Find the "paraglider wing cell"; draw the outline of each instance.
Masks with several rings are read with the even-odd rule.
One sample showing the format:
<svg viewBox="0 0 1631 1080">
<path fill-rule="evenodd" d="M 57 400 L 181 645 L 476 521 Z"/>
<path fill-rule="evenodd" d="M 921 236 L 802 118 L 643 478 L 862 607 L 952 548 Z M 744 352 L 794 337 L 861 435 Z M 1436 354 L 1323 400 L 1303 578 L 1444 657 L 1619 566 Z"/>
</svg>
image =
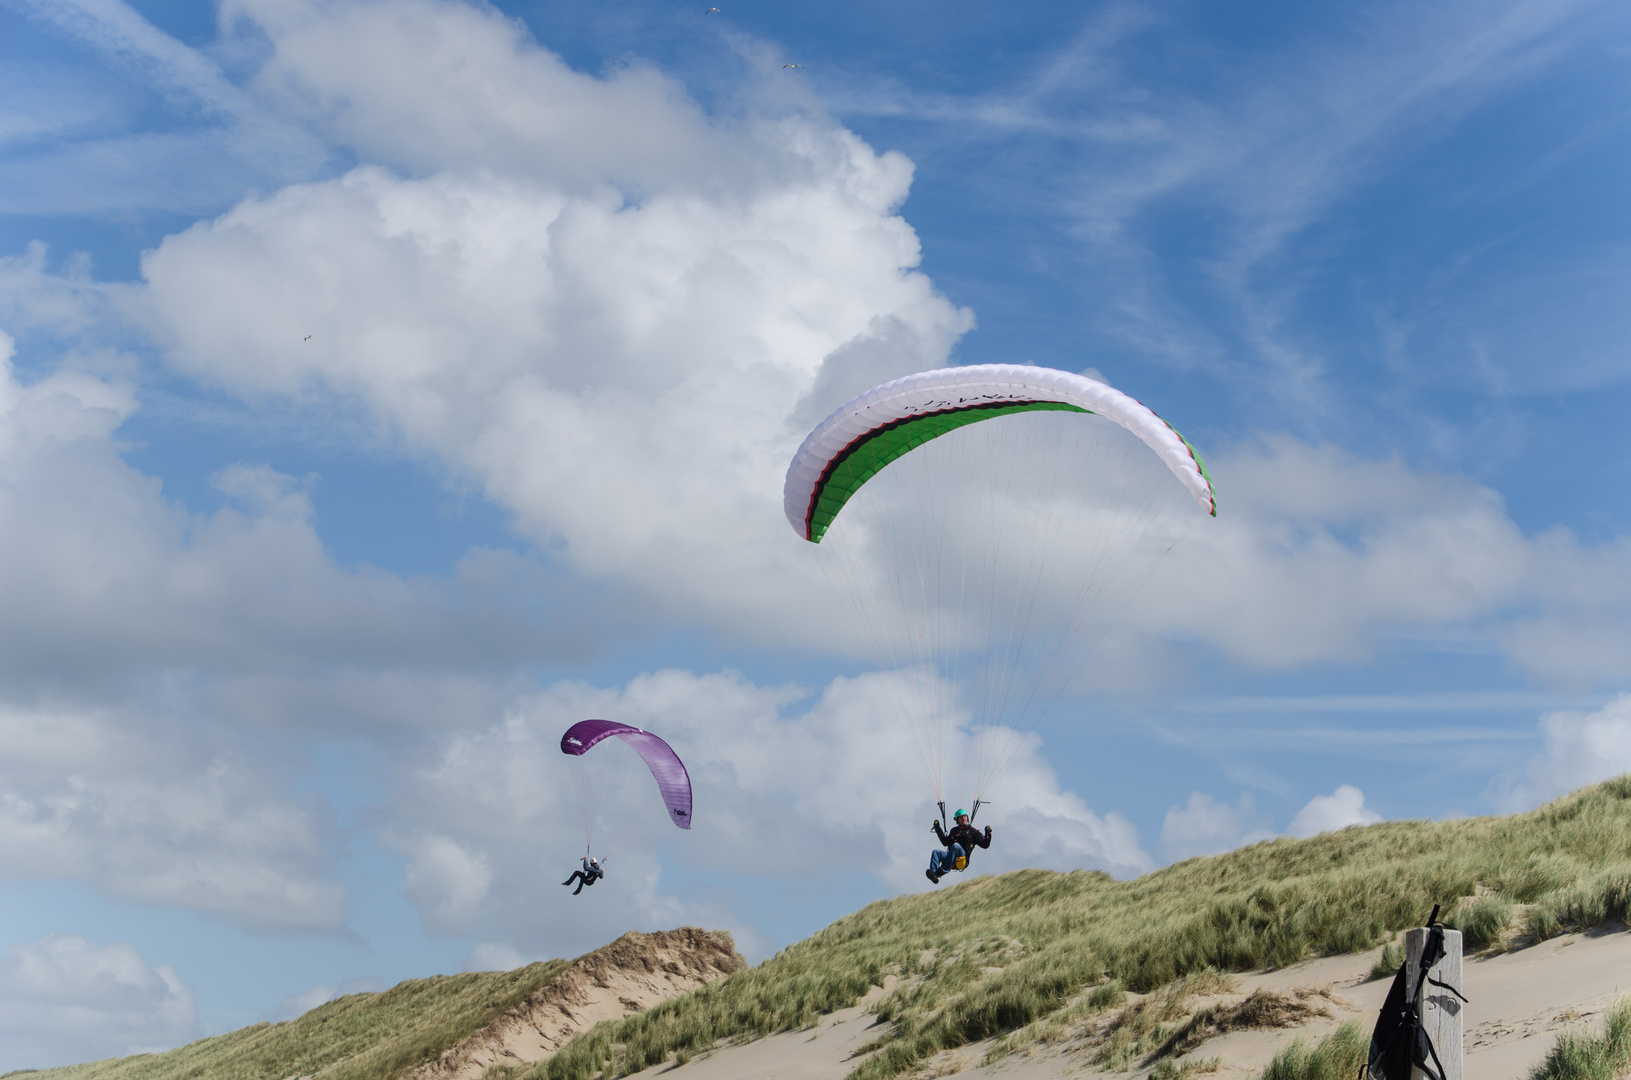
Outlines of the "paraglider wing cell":
<svg viewBox="0 0 1631 1080">
<path fill-rule="evenodd" d="M 844 504 L 877 472 L 914 448 L 967 424 L 1019 412 L 1068 411 L 1099 414 L 1128 430 L 1153 450 L 1209 514 L 1216 515 L 1215 494 L 1204 464 L 1186 440 L 1148 408 L 1104 383 L 1070 372 L 1020 365 L 988 364 L 934 370 L 907 376 L 871 389 L 837 409 L 810 433 L 789 466 L 784 489 L 784 509 L 790 523 L 805 539 L 818 543 Z"/>
<path fill-rule="evenodd" d="M 616 736 L 631 747 L 647 765 L 656 781 L 674 825 L 690 830 L 693 805 L 691 784 L 684 763 L 662 738 L 631 725 L 600 719 L 590 719 L 574 724 L 561 738 L 562 753 L 575 756 L 582 755 L 608 737 Z"/>
</svg>

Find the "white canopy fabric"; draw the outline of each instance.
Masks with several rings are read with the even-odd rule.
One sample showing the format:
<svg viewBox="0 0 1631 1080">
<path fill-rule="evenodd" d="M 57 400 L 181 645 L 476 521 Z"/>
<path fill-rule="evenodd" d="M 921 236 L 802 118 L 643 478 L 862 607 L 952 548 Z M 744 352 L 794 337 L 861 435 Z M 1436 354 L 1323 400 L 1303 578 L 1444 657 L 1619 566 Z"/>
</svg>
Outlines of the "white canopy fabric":
<svg viewBox="0 0 1631 1080">
<path fill-rule="evenodd" d="M 807 541 L 818 542 L 848 497 L 884 465 L 926 441 L 964 424 L 1015 412 L 1052 409 L 1088 412 L 1104 416 L 1135 435 L 1153 450 L 1207 512 L 1216 516 L 1215 490 L 1199 456 L 1175 429 L 1138 401 L 1104 383 L 1070 372 L 1026 365 L 988 364 L 932 370 L 910 375 L 868 390 L 834 411 L 807 436 L 788 468 L 784 490 L 784 509 L 789 522 Z M 856 459 L 862 446 L 870 451 Z"/>
</svg>

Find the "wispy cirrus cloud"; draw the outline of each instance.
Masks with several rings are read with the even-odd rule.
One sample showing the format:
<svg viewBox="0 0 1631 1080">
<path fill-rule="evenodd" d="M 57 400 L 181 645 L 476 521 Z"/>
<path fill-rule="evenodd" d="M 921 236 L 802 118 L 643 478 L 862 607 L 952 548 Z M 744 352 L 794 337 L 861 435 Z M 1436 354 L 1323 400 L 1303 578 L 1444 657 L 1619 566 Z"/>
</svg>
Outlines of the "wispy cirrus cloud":
<svg viewBox="0 0 1631 1080">
<path fill-rule="evenodd" d="M 1382 713 L 1419 712 L 1428 713 L 1505 711 L 1579 707 L 1601 703 L 1601 699 L 1560 697 L 1557 693 L 1525 690 L 1501 690 L 1497 691 L 1451 691 L 1414 694 L 1340 694 L 1297 696 L 1234 696 L 1196 699 L 1179 704 L 1181 711 L 1202 713 L 1298 714 L 1337 713 Z"/>
<path fill-rule="evenodd" d="M 124 0 L 16 0 L 15 5 L 41 26 L 80 42 L 107 64 L 92 82 L 70 63 L 42 60 L 33 65 L 30 82 L 76 87 L 68 109 L 54 98 L 33 114 L 25 142 L 0 154 L 0 213 L 114 215 L 211 211 L 235 199 L 247 187 L 282 184 L 315 174 L 330 160 L 331 151 L 319 138 L 286 119 L 228 76 L 213 57 L 164 33 Z M 129 100 L 152 94 L 169 103 L 164 115 L 150 118 Z"/>
<path fill-rule="evenodd" d="M 243 118 L 258 112 L 248 97 L 208 57 L 156 28 L 124 0 L 13 0 L 13 5 L 75 37 L 111 57 L 141 66 L 162 89 L 185 96 L 187 104 L 222 115 Z"/>
<path fill-rule="evenodd" d="M 1491 238 L 1444 230 L 1442 250 L 1381 252 L 1355 222 L 1387 215 L 1356 204 L 1411 181 L 1422 149 L 1452 139 L 1468 120 L 1553 73 L 1609 23 L 1624 28 L 1610 4 L 1514 0 L 1498 4 L 1394 5 L 1330 19 L 1306 18 L 1227 35 L 1195 33 L 1188 5 L 1115 6 L 1087 16 L 1080 32 L 1005 83 L 967 93 L 916 89 L 859 74 L 834 88 L 839 113 L 915 124 L 925 148 L 952 156 L 971 143 L 982 148 L 981 182 L 1006 201 L 1056 212 L 1075 236 L 1075 253 L 1059 270 L 1084 282 L 1080 294 L 1105 345 L 1166 366 L 1229 379 L 1228 392 L 1240 408 L 1300 416 L 1308 431 L 1344 424 L 1353 403 L 1355 363 L 1392 377 L 1358 389 L 1361 399 L 1421 411 L 1410 391 L 1433 376 L 1420 351 L 1468 376 L 1482 348 L 1489 390 L 1536 380 L 1519 358 L 1535 351 L 1579 353 L 1548 373 L 1569 383 L 1622 371 L 1587 331 L 1614 311 L 1615 281 L 1597 274 L 1582 293 L 1580 260 L 1623 267 L 1618 248 L 1575 244 L 1564 269 L 1530 249 L 1492 276 L 1478 271 Z M 1498 167 L 1402 198 L 1398 213 L 1481 214 L 1478 224 L 1501 236 L 1527 214 L 1528 194 L 1509 180 L 1515 169 L 1533 176 L 1532 153 L 1519 149 Z M 1547 349 L 1526 329 L 1538 316 L 1574 347 Z M 1614 125 L 1588 124 L 1577 140 L 1603 140 Z M 1489 309 L 1482 324 L 1457 314 L 1469 303 Z M 1500 314 L 1522 302 L 1522 322 Z M 1526 286 L 1509 287 L 1529 267 Z M 1573 283 L 1553 290 L 1560 273 Z"/>
</svg>

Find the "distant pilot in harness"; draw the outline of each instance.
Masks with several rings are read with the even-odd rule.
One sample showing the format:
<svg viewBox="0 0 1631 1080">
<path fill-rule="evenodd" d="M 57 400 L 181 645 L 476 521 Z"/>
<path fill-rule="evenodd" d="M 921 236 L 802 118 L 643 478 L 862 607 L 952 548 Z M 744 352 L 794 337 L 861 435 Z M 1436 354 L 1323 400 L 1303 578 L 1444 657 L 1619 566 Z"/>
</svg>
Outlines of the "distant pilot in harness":
<svg viewBox="0 0 1631 1080">
<path fill-rule="evenodd" d="M 579 884 L 572 895 L 577 896 L 586 886 L 592 886 L 596 881 L 606 875 L 599 861 L 586 855 L 582 860 L 582 869 L 574 871 L 567 880 L 563 882 L 563 886 L 570 885 L 576 880 Z"/>
<path fill-rule="evenodd" d="M 983 834 L 973 827 L 968 812 L 960 808 L 954 814 L 954 826 L 949 833 L 944 830 L 941 821 L 935 820 L 931 826 L 942 846 L 931 853 L 929 867 L 925 874 L 932 883 L 937 884 L 947 872 L 966 870 L 973 847 L 990 848 L 992 831 L 990 826 L 985 827 Z"/>
</svg>

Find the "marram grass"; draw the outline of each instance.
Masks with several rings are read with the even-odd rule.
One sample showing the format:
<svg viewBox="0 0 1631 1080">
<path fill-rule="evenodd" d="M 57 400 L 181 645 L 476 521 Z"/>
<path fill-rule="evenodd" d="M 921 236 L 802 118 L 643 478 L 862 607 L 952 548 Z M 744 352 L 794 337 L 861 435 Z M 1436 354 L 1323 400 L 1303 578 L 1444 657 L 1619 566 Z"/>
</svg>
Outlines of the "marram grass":
<svg viewBox="0 0 1631 1080">
<path fill-rule="evenodd" d="M 1446 925 L 1463 933 L 1463 946 L 1468 951 L 1476 951 L 1501 942 L 1513 920 L 1514 904 L 1500 896 L 1483 896 L 1463 905 L 1446 921 Z"/>
<path fill-rule="evenodd" d="M 1402 943 L 1398 941 L 1390 941 L 1384 947 L 1369 972 L 1367 981 L 1393 977 L 1404 964 L 1406 959 Z"/>
<path fill-rule="evenodd" d="M 1543 1062 L 1530 1071 L 1527 1080 L 1615 1080 L 1631 1069 L 1631 997 L 1621 997 L 1615 1001 L 1604 1017 L 1601 1034 L 1596 1036 L 1570 1030 L 1561 1034 Z"/>
<path fill-rule="evenodd" d="M 1358 1021 L 1351 1020 L 1316 1044 L 1303 1037 L 1299 1037 L 1277 1052 L 1260 1075 L 1259 1080 L 1353 1080 L 1366 1060 L 1370 1038 Z"/>
<path fill-rule="evenodd" d="M 892 973 L 902 982 L 875 1007 L 893 1027 L 851 1074 L 852 1080 L 882 1080 L 912 1070 L 938 1052 L 999 1035 L 1012 1050 L 1055 1034 L 1051 1020 L 1087 1016 L 1090 989 L 1111 980 L 1133 992 L 1148 993 L 1189 974 L 1283 967 L 1309 956 L 1343 954 L 1374 948 L 1397 931 L 1420 924 L 1436 902 L 1475 939 L 1496 945 L 1512 920 L 1513 904 L 1529 905 L 1524 927 L 1556 934 L 1631 915 L 1631 776 L 1573 793 L 1527 814 L 1437 822 L 1404 821 L 1352 828 L 1303 840 L 1277 839 L 1219 856 L 1192 859 L 1123 883 L 1097 872 L 1056 873 L 1032 870 L 970 880 L 947 890 L 876 902 L 753 968 L 632 1017 L 599 1025 L 515 1080 L 606 1080 L 729 1043 L 811 1026 L 822 1013 L 852 1005 Z"/>
<path fill-rule="evenodd" d="M 321 1074 L 324 1080 L 393 1080 L 431 1059 L 517 1004 L 568 968 L 565 960 L 536 963 L 508 972 L 485 972 L 407 981 L 383 992 L 349 995 L 321 1005 L 290 1022 L 258 1024 L 223 1035 L 207 1038 L 163 1054 L 148 1054 L 28 1073 L 28 1080 L 277 1080 Z"/>
</svg>

